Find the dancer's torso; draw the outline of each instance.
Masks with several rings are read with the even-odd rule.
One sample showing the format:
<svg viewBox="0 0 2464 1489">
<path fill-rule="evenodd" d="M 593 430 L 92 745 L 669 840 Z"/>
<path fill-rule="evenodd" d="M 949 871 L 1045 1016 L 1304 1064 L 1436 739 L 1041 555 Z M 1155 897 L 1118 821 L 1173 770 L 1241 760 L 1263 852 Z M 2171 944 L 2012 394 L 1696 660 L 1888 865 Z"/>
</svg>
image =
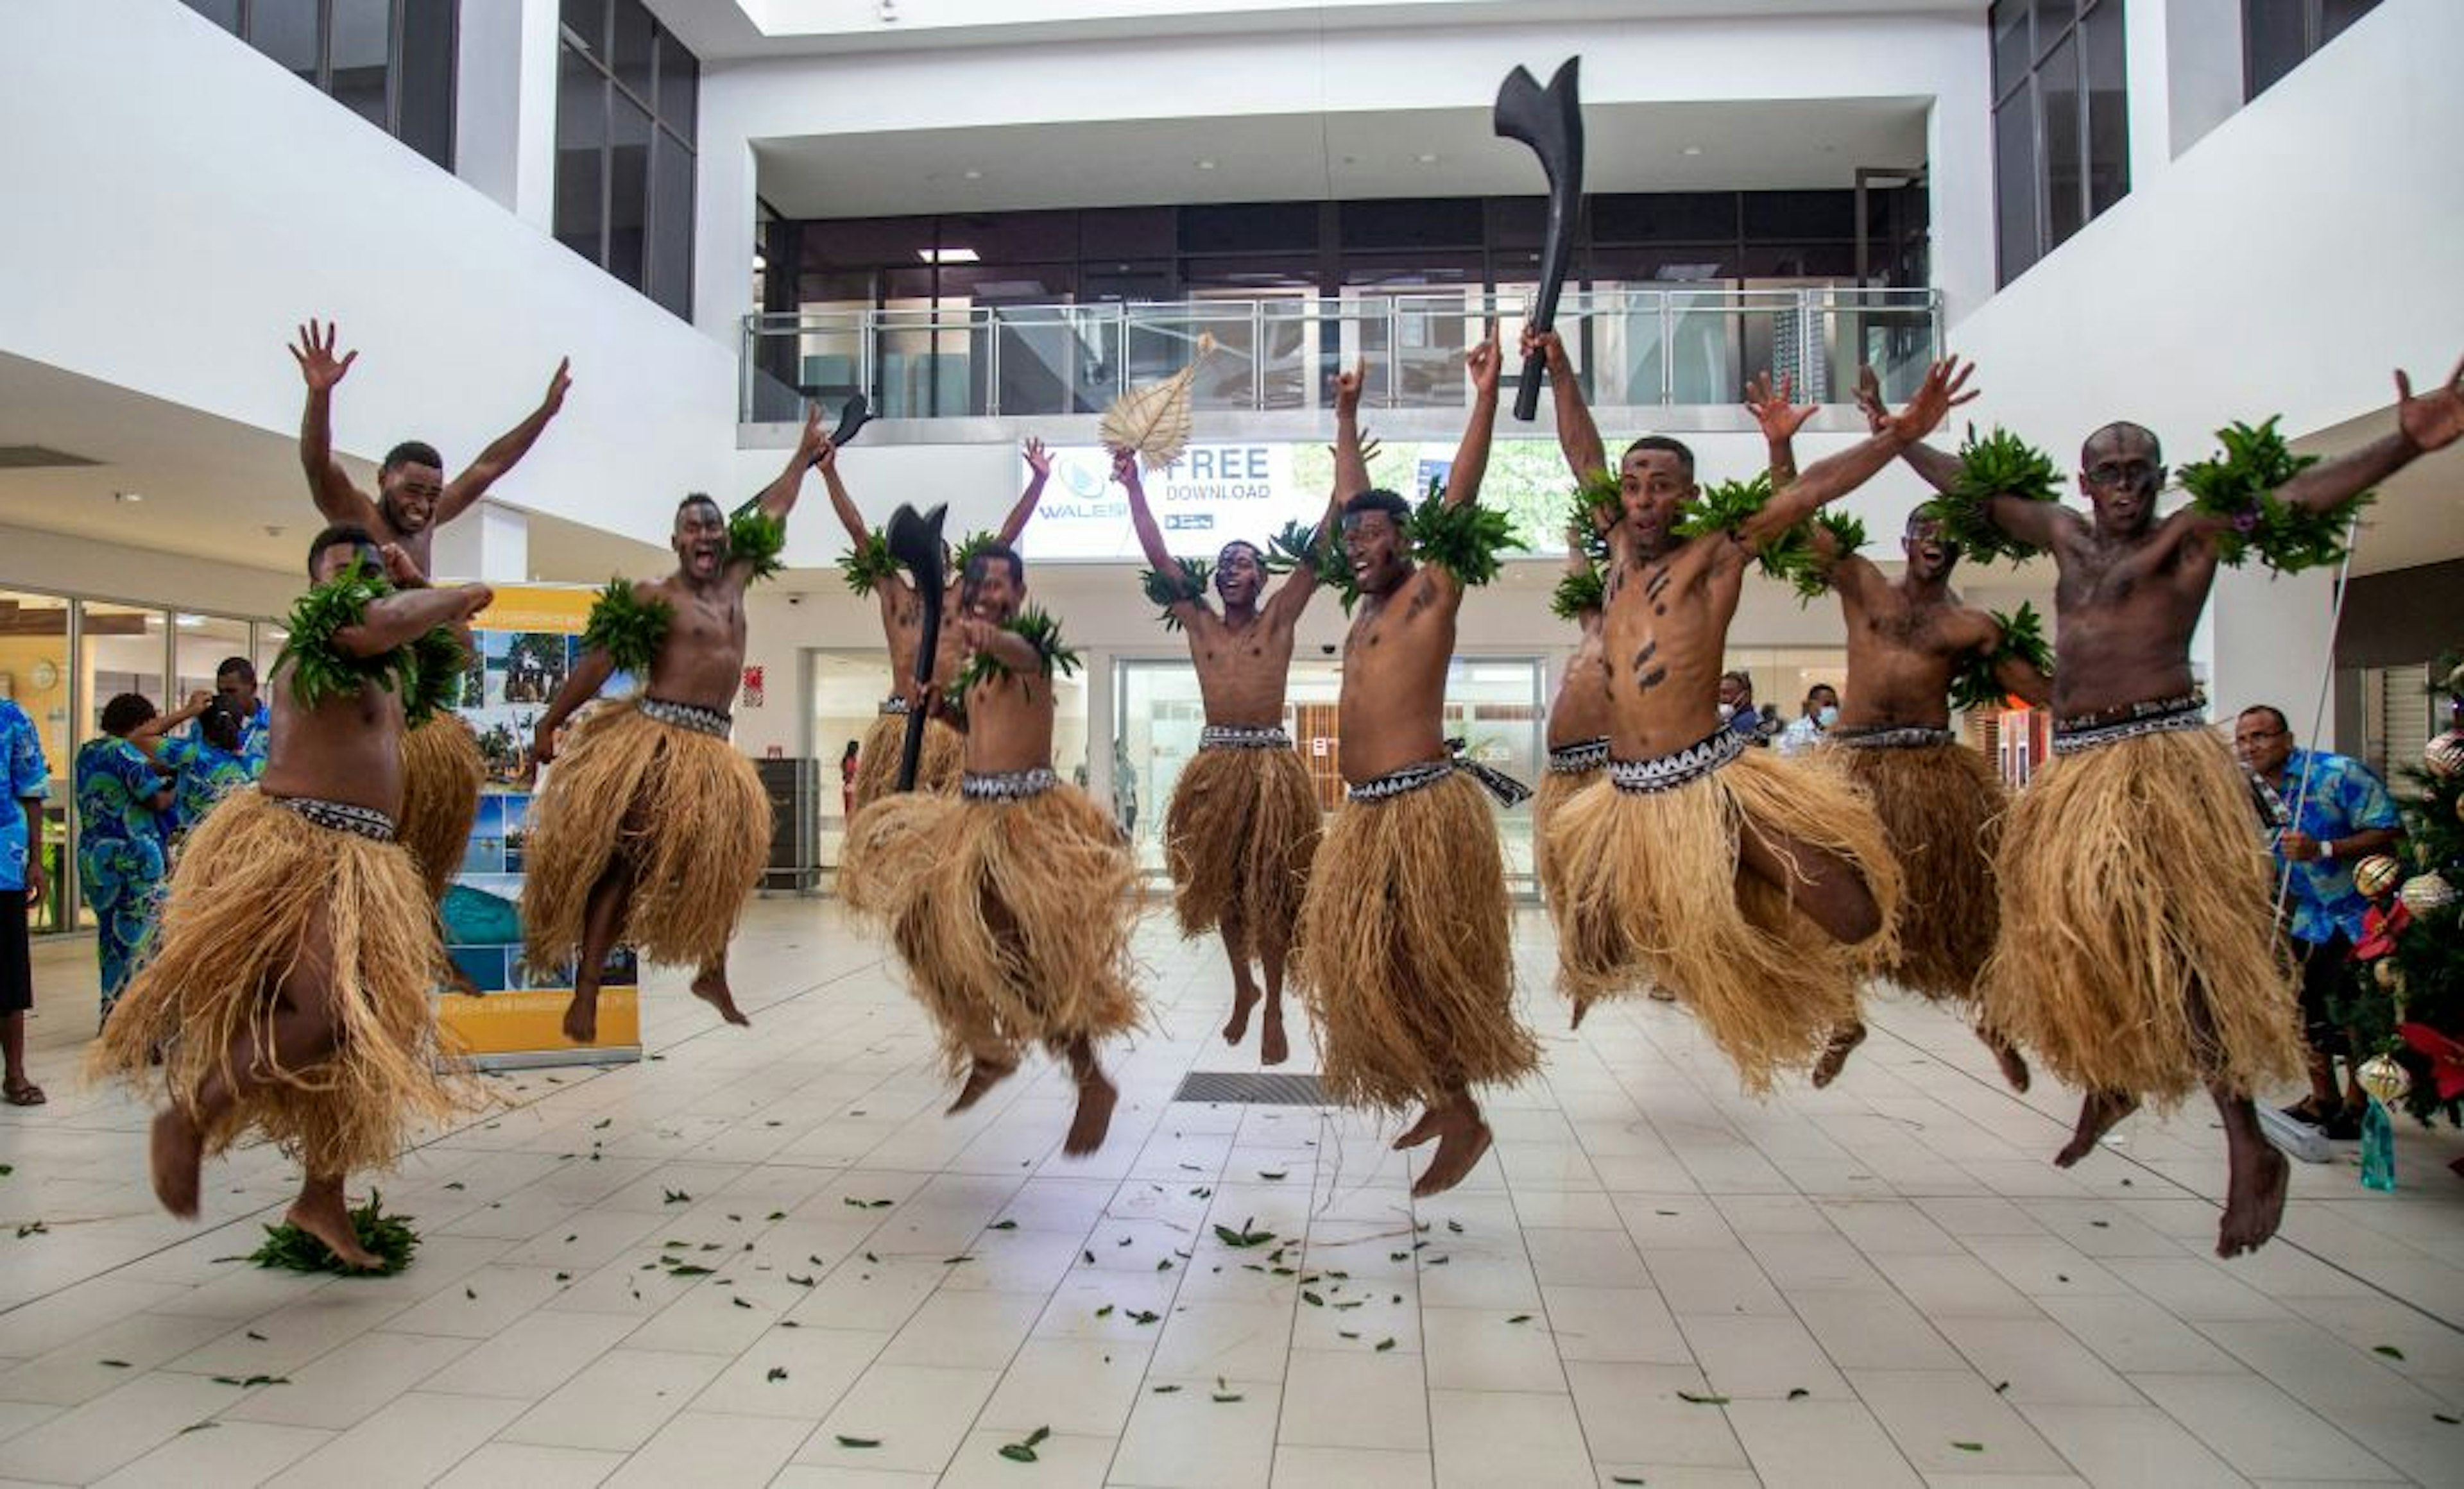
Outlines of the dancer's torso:
<svg viewBox="0 0 2464 1489">
<path fill-rule="evenodd" d="M 653 697 L 725 712 L 731 708 L 739 685 L 747 634 L 742 581 L 727 578 L 698 590 L 673 576 L 654 586 L 658 596 L 672 607 L 673 617 L 650 668 L 645 690 Z"/>
<path fill-rule="evenodd" d="M 1579 645 L 1565 663 L 1558 690 L 1547 714 L 1547 745 L 1553 750 L 1608 735 L 1614 712 L 1610 700 L 1605 632 L 1602 618 L 1592 614 L 1584 619 Z"/>
<path fill-rule="evenodd" d="M 314 709 L 299 707 L 290 692 L 291 668 L 285 666 L 267 680 L 272 708 L 274 746 L 259 785 L 267 795 L 281 798 L 310 798 L 367 808 L 392 818 L 400 816 L 402 800 L 401 743 L 406 725 L 402 701 L 393 690 L 364 682 L 356 694 L 331 698 Z"/>
<path fill-rule="evenodd" d="M 1190 657 L 1198 675 L 1206 724 L 1217 726 L 1273 728 L 1283 723 L 1295 632 L 1293 622 L 1277 619 L 1274 610 L 1263 606 L 1244 624 L 1237 627 L 1201 602 L 1184 609 Z"/>
<path fill-rule="evenodd" d="M 1715 534 L 1684 541 L 1671 550 L 1650 558 L 1635 557 L 1620 540 L 1612 556 L 1604 621 L 1605 653 L 1612 715 L 1608 731 L 1617 758 L 1650 759 L 1672 755 L 1711 735 L 1722 726 L 1717 708 L 1726 637 L 1740 598 L 1746 560 L 1744 546 L 1725 535 Z"/>
<path fill-rule="evenodd" d="M 2188 652 L 2191 636 L 2213 583 L 2217 559 L 2214 543 L 2191 525 L 2187 511 L 2164 519 L 2134 538 L 2099 536 L 2083 519 L 2062 524 L 2052 548 L 2057 562 L 2055 710 L 2064 718 L 2096 713 L 2144 700 L 2187 695 L 2195 688 Z"/>
<path fill-rule="evenodd" d="M 1444 569 L 1422 564 L 1385 597 L 1362 597 L 1344 646 L 1345 668 L 1339 696 L 1339 769 L 1347 782 L 1361 783 L 1411 765 L 1444 757 L 1442 716 L 1445 675 L 1454 646 L 1463 588 Z"/>
<path fill-rule="evenodd" d="M 1841 562 L 1835 578 L 1847 629 L 1847 673 L 1838 724 L 1848 728 L 1947 728 L 1949 685 L 1964 657 L 1991 646 L 1998 632 L 1989 614 L 1961 604 L 1953 594 L 1931 600 L 1919 598 L 1887 581 L 1873 564 L 1859 558 Z"/>
<path fill-rule="evenodd" d="M 1047 767 L 1051 764 L 1055 699 L 1050 676 L 1030 672 L 1013 676 L 998 674 L 968 689 L 965 701 L 969 727 L 965 738 L 964 770 L 975 775 L 1004 774 Z"/>
</svg>

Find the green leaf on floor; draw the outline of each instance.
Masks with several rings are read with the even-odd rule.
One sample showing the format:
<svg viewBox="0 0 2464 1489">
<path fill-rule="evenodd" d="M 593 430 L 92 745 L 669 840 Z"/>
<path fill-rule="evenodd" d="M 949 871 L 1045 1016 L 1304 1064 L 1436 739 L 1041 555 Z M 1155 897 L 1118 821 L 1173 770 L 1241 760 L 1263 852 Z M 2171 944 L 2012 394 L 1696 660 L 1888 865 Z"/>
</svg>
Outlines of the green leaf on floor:
<svg viewBox="0 0 2464 1489">
<path fill-rule="evenodd" d="M 731 1299 L 732 1304 L 739 1308 L 751 1309 L 755 1306 L 739 1295 Z"/>
<path fill-rule="evenodd" d="M 1177 1384 L 1159 1385 L 1152 1390 L 1152 1393 L 1158 1394 L 1176 1393 L 1181 1390 L 1182 1387 Z"/>
<path fill-rule="evenodd" d="M 1168 1272 L 1174 1269 L 1174 1261 L 1169 1259 L 1163 1259 L 1158 1261 L 1155 1268 L 1156 1272 Z"/>
<path fill-rule="evenodd" d="M 1969 1453 L 1981 1453 L 1986 1450 L 1981 1442 L 1954 1441 L 1950 1445 L 1956 1450 Z"/>
<path fill-rule="evenodd" d="M 592 1130 L 600 1130 L 607 1128 L 612 1123 L 612 1118 L 604 1118 L 592 1124 Z"/>
<path fill-rule="evenodd" d="M 1275 1233 L 1251 1229 L 1251 1219 L 1245 1217 L 1239 1231 L 1220 1223 L 1214 1226 L 1215 1235 L 1227 1248 L 1247 1249 L 1265 1245 L 1275 1240 Z"/>
<path fill-rule="evenodd" d="M 1105 1318 L 1114 1313 L 1114 1306 L 1109 1303 L 1097 1309 L 1094 1316 L 1098 1318 Z"/>
<path fill-rule="evenodd" d="M 347 1212 L 360 1244 L 380 1258 L 380 1266 L 367 1271 L 347 1266 L 321 1242 L 292 1223 L 264 1227 L 267 1239 L 246 1259 L 260 1267 L 308 1272 L 331 1272 L 348 1276 L 392 1276 L 407 1267 L 421 1240 L 405 1216 L 384 1214 L 380 1194 L 372 1191 L 366 1204 Z"/>
<path fill-rule="evenodd" d="M 946 1266 L 972 1262 L 975 1259 L 970 1255 L 961 1254 L 944 1259 L 942 1264 Z"/>
<path fill-rule="evenodd" d="M 1148 1310 L 1137 1310 L 1127 1315 L 1132 1321 L 1141 1325 L 1148 1325 L 1159 1322 L 1161 1314 Z"/>
<path fill-rule="evenodd" d="M 194 1423 L 181 1429 L 178 1434 L 183 1435 L 215 1428 L 220 1424 L 211 1420 L 207 1420 Z"/>
<path fill-rule="evenodd" d="M 1642 1477 L 1612 1476 L 1612 1483 L 1619 1485 L 1632 1485 L 1637 1486 L 1643 1485 L 1647 1482 Z"/>
<path fill-rule="evenodd" d="M 245 1330 L 245 1337 L 253 1341 L 263 1342 L 268 1341 L 268 1336 L 253 1329 Z"/>
<path fill-rule="evenodd" d="M 2464 1425 L 2464 1418 L 2444 1412 L 2432 1412 L 2433 1420 L 2449 1425 Z"/>
<path fill-rule="evenodd" d="M 48 1226 L 43 1220 L 37 1219 L 31 1222 L 18 1225 L 15 1232 L 16 1238 L 26 1238 L 32 1236 L 48 1234 Z"/>
<path fill-rule="evenodd" d="M 1461 1222 L 1449 1218 L 1446 1222 L 1447 1229 L 1452 1233 L 1459 1235 L 1463 1234 L 1464 1229 Z"/>
<path fill-rule="evenodd" d="M 99 1362 L 101 1367 L 123 1369 L 132 1368 L 129 1362 L 116 1359 L 105 1359 Z"/>
<path fill-rule="evenodd" d="M 839 1446 L 851 1449 L 867 1449 L 879 1448 L 882 1439 L 862 1437 L 843 1434 L 835 1434 L 835 1440 Z"/>
<path fill-rule="evenodd" d="M 1004 1219 L 989 1226 L 988 1229 L 994 1231 L 1015 1231 L 1018 1227 L 1018 1222 L 1014 1219 Z"/>
<path fill-rule="evenodd" d="M 1532 1316 L 1528 1314 L 1519 1314 L 1510 1317 L 1507 1322 L 1510 1325 L 1519 1325 L 1529 1323 Z"/>
<path fill-rule="evenodd" d="M 2393 1346 L 2383 1345 L 2373 1347 L 2373 1352 L 2382 1356 L 2402 1362 L 2406 1358 L 2402 1350 Z"/>
<path fill-rule="evenodd" d="M 1260 1171 L 1259 1175 L 1261 1179 L 1268 1181 L 1280 1181 L 1287 1177 L 1287 1171 Z"/>
<path fill-rule="evenodd" d="M 817 1286 L 817 1279 L 810 1277 L 801 1277 L 794 1274 L 786 1274 L 784 1279 L 794 1284 L 808 1288 Z"/>
<path fill-rule="evenodd" d="M 2008 1379 L 1997 1383 L 1993 1389 L 1996 1394 L 2003 1394 L 2008 1392 L 2012 1384 Z"/>
<path fill-rule="evenodd" d="M 788 1379 L 789 1373 L 785 1368 L 772 1367 L 767 1370 L 765 1378 L 767 1382 L 775 1383 Z"/>
<path fill-rule="evenodd" d="M 211 1377 L 214 1383 L 239 1387 L 246 1389 L 264 1385 L 290 1384 L 289 1378 L 263 1374 L 257 1374 L 243 1378 L 235 1376 L 218 1375 Z"/>
<path fill-rule="evenodd" d="M 1301 1295 L 1303 1301 L 1312 1306 L 1325 1307 L 1325 1301 L 1321 1295 L 1313 1291 L 1304 1290 Z"/>
<path fill-rule="evenodd" d="M 670 1204 L 690 1203 L 693 1199 L 689 1193 L 678 1190 L 663 1190 L 663 1203 Z"/>
<path fill-rule="evenodd" d="M 1793 1388 L 1787 1394 L 1787 1399 L 1792 1401 L 1810 1397 L 1810 1390 L 1804 1388 Z"/>
<path fill-rule="evenodd" d="M 1397 1342 L 1392 1336 L 1378 1342 L 1374 1347 L 1376 1352 L 1383 1352 L 1391 1350 L 1396 1347 Z"/>
<path fill-rule="evenodd" d="M 865 1199 L 853 1197 L 847 1197 L 842 1201 L 846 1206 L 861 1209 L 879 1209 L 891 1207 L 895 1202 L 889 1199 Z"/>
<path fill-rule="evenodd" d="M 695 1264 L 679 1262 L 671 1264 L 669 1268 L 669 1274 L 672 1277 L 695 1277 L 712 1275 L 713 1269 Z"/>
<path fill-rule="evenodd" d="M 787 1218 L 787 1213 L 783 1211 L 773 1211 L 765 1217 L 767 1222 L 774 1222 Z"/>
<path fill-rule="evenodd" d="M 1244 1395 L 1238 1393 L 1216 1392 L 1212 1394 L 1212 1400 L 1219 1404 L 1226 1404 L 1242 1402 L 1245 1399 Z"/>
<path fill-rule="evenodd" d="M 1723 1394 L 1711 1393 L 1700 1394 L 1681 1390 L 1676 1392 L 1679 1399 L 1691 1404 L 1725 1406 L 1730 1403 L 1730 1398 Z"/>
</svg>

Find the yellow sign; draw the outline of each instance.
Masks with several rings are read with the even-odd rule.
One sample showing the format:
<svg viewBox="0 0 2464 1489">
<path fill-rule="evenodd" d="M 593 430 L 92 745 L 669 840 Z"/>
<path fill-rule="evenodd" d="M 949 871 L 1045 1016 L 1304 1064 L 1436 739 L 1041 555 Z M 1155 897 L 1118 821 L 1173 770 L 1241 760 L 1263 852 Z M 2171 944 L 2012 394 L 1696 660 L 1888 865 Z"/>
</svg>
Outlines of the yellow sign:
<svg viewBox="0 0 2464 1489">
<path fill-rule="evenodd" d="M 580 1062 L 628 1062 L 640 1059 L 637 990 L 629 986 L 604 989 L 598 1006 L 598 1039 L 592 1045 L 575 1045 L 565 1039 L 561 1024 L 570 997 L 570 989 L 537 989 L 478 995 L 447 994 L 438 1000 L 438 1016 L 450 1046 L 484 1067 L 542 1063 L 556 1058 Z"/>
</svg>

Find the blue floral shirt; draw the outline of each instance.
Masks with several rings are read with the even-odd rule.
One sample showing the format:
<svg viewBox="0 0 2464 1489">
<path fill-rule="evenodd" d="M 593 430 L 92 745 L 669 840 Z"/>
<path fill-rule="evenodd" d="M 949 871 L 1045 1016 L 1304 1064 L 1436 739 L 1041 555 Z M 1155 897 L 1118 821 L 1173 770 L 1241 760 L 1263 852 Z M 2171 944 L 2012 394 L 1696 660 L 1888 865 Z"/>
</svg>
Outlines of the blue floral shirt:
<svg viewBox="0 0 2464 1489">
<path fill-rule="evenodd" d="M 177 833 L 193 828 L 213 805 L 231 792 L 256 779 L 263 773 L 265 756 L 245 752 L 235 755 L 206 740 L 186 734 L 162 741 L 159 759 L 176 769 L 175 803 L 170 826 Z"/>
<path fill-rule="evenodd" d="M 22 892 L 26 887 L 26 865 L 32 831 L 23 802 L 48 799 L 48 768 L 34 723 L 14 701 L 0 700 L 0 786 L 6 789 L 0 796 L 0 892 Z"/>
<path fill-rule="evenodd" d="M 247 760 L 251 780 L 262 775 L 270 754 L 271 716 L 269 705 L 261 700 L 255 704 L 252 712 L 241 724 L 241 757 Z M 203 742 L 201 727 L 192 723 L 180 737 Z"/>
<path fill-rule="evenodd" d="M 2402 820 L 2383 782 L 2363 763 L 2340 755 L 2296 749 L 2289 757 L 2278 791 L 2292 816 L 2289 827 L 2322 842 L 2366 830 L 2399 827 Z M 2349 859 L 2290 863 L 2278 852 L 2274 860 L 2279 884 L 2290 870 L 2286 900 L 2292 938 L 2307 944 L 2323 944 L 2339 933 L 2359 941 L 2368 903 L 2355 886 Z"/>
</svg>

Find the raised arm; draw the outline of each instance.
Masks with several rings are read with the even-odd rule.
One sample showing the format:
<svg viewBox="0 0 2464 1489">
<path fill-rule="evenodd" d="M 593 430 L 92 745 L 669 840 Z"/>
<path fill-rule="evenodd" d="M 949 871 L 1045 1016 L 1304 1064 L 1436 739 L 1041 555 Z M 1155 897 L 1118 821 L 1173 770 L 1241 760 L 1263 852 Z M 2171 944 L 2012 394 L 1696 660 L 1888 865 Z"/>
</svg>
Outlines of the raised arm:
<svg viewBox="0 0 2464 1489">
<path fill-rule="evenodd" d="M 150 759 L 160 763 L 161 753 L 166 737 L 173 730 L 197 718 L 213 702 L 215 694 L 206 691 L 197 691 L 190 694 L 180 708 L 167 712 L 162 712 L 131 730 L 125 737 L 128 743 L 135 746 Z"/>
<path fill-rule="evenodd" d="M 1794 482 L 1798 473 L 1793 448 L 1793 437 L 1816 410 L 1815 405 L 1792 405 L 1793 377 L 1782 377 L 1775 389 L 1768 371 L 1749 381 L 1744 405 L 1766 435 L 1770 479 L 1775 492 Z"/>
<path fill-rule="evenodd" d="M 804 472 L 818 463 L 833 467 L 832 475 L 825 476 L 825 482 L 834 478 L 835 449 L 821 427 L 819 404 L 810 405 L 800 436 L 780 475 L 755 498 L 760 514 L 783 522 L 797 504 Z"/>
<path fill-rule="evenodd" d="M 1580 482 L 1609 469 L 1600 436 L 1582 395 L 1577 377 L 1557 331 L 1535 331 L 1526 325 L 1518 351 L 1527 360 L 1535 353 L 1543 358 L 1551 393 L 1554 421 L 1561 449 L 1573 475 Z"/>
<path fill-rule="evenodd" d="M 556 735 L 565 719 L 585 703 L 596 696 L 615 671 L 615 663 L 605 651 L 594 647 L 584 650 L 534 727 L 533 766 L 550 764 L 556 755 Z"/>
<path fill-rule="evenodd" d="M 1498 403 L 1501 356 L 1496 328 L 1492 322 L 1486 339 L 1466 355 L 1466 367 L 1473 388 L 1473 402 L 1464 435 L 1452 463 L 1443 499 L 1447 507 L 1459 506 L 1476 499 L 1489 457 Z"/>
<path fill-rule="evenodd" d="M 334 353 L 339 332 L 333 323 L 311 320 L 298 328 L 299 342 L 288 348 L 301 371 L 306 389 L 299 442 L 300 460 L 316 508 L 329 522 L 369 524 L 379 515 L 374 501 L 359 489 L 333 454 L 330 425 L 332 390 L 346 374 L 358 356 L 356 350 L 337 358 Z"/>
<path fill-rule="evenodd" d="M 869 530 L 835 467 L 835 445 L 827 445 L 819 464 L 832 508 L 856 549 L 862 549 L 869 539 Z"/>
<path fill-rule="evenodd" d="M 2414 396 L 2408 374 L 2396 370 L 2398 429 L 2345 454 L 2310 467 L 2277 489 L 2277 495 L 2288 504 L 2316 512 L 2333 509 L 2360 492 L 2381 482 L 2421 455 L 2451 446 L 2464 433 L 2464 361 L 2460 361 L 2448 381 L 2429 393 Z"/>
<path fill-rule="evenodd" d="M 477 458 L 447 486 L 436 506 L 433 522 L 440 525 L 461 515 L 483 496 L 488 489 L 525 455 L 559 410 L 571 384 L 568 358 L 561 361 L 539 405 L 523 421 L 486 447 Z"/>
<path fill-rule="evenodd" d="M 1372 483 L 1358 427 L 1358 409 L 1365 384 L 1366 356 L 1357 360 L 1353 368 L 1337 373 L 1334 383 L 1334 400 L 1336 419 L 1334 497 L 1337 503 L 1371 488 Z"/>
<path fill-rule="evenodd" d="M 1937 492 L 1947 492 L 1957 477 L 1963 465 L 1957 456 L 1919 441 L 1903 449 L 1902 456 L 1920 476 Z M 1891 415 L 1882 400 L 1879 378 L 1871 365 L 1860 365 L 1855 395 L 1856 405 L 1866 417 L 1871 430 L 1880 433 Z"/>
<path fill-rule="evenodd" d="M 987 653 L 1015 676 L 1026 676 L 1042 671 L 1043 661 L 1034 644 L 1016 632 L 970 616 L 959 619 L 961 636 L 969 651 Z"/>
<path fill-rule="evenodd" d="M 1934 362 L 1918 393 L 1905 408 L 1886 419 L 1882 429 L 1860 444 L 1815 463 L 1746 522 L 1740 534 L 1748 543 L 1757 546 L 1780 535 L 1825 504 L 1856 489 L 1940 423 L 1948 410 L 1977 396 L 1962 390 L 1973 366 L 1946 360 Z"/>
<path fill-rule="evenodd" d="M 396 591 L 370 603 L 358 624 L 342 627 L 334 632 L 334 646 L 347 655 L 365 658 L 392 650 L 440 625 L 452 626 L 468 621 L 493 602 L 493 591 L 485 584 L 464 584 Z"/>
<path fill-rule="evenodd" d="M 1133 450 L 1114 449 L 1111 476 L 1125 491 L 1130 508 L 1133 528 L 1150 568 L 1157 575 L 1172 576 L 1179 570 L 1179 560 L 1173 555 L 1152 513 L 1142 484 L 1137 454 Z M 1207 609 L 1202 601 L 1177 602 L 1167 607 L 1168 612 L 1181 618 L 1183 625 Z"/>
<path fill-rule="evenodd" d="M 1022 452 L 1030 469 L 1031 474 L 1019 498 L 1004 519 L 1000 530 L 1000 539 L 1004 546 L 1014 546 L 1032 515 L 1050 473 L 1051 456 L 1041 439 L 1030 437 L 1024 442 Z"/>
</svg>

